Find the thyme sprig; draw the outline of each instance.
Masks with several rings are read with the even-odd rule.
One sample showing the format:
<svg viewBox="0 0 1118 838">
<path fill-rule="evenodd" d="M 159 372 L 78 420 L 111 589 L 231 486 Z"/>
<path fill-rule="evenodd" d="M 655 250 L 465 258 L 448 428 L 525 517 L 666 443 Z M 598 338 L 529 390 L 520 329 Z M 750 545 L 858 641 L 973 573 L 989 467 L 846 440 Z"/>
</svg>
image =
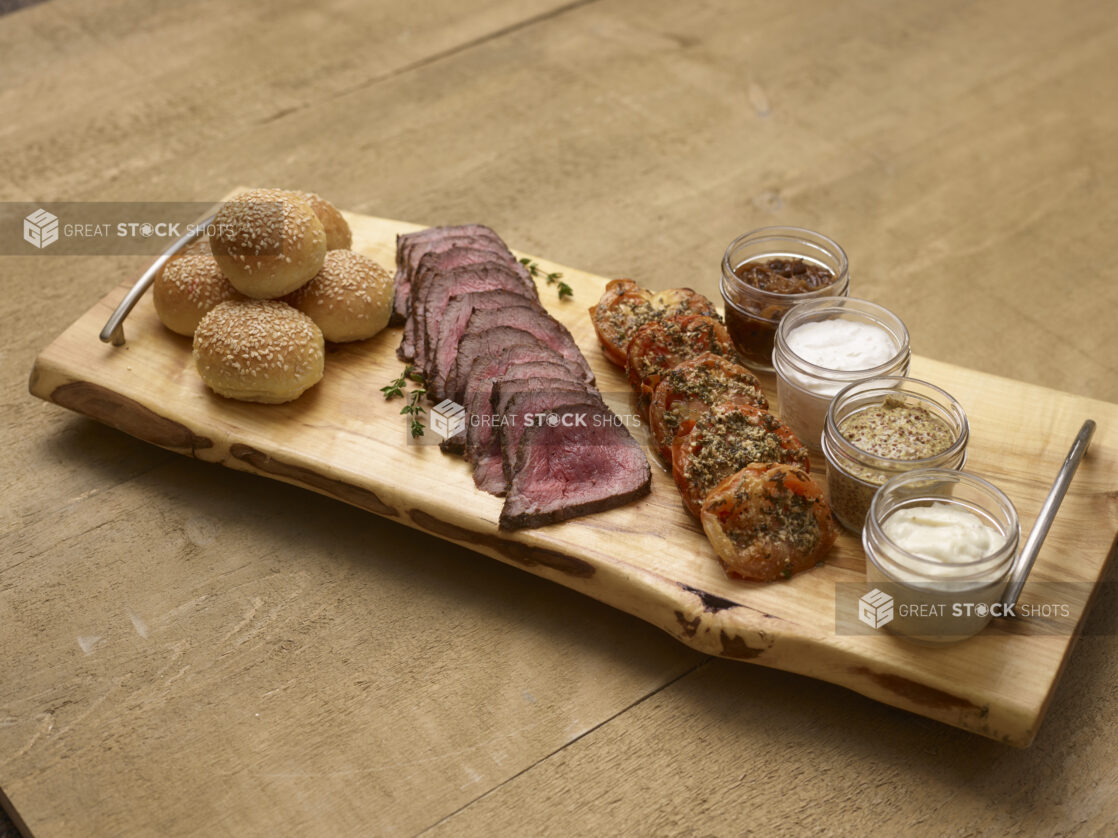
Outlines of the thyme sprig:
<svg viewBox="0 0 1118 838">
<path fill-rule="evenodd" d="M 408 382 L 410 381 L 421 385 L 425 383 L 423 375 L 415 370 L 412 364 L 407 364 L 399 377 L 380 389 L 386 401 L 398 397 L 405 397 L 406 392 L 407 403 L 399 412 L 403 415 L 408 415 L 412 417 L 409 428 L 412 438 L 417 438 L 424 435 L 424 428 L 419 416 L 427 412 L 420 402 L 427 391 L 423 386 L 416 387 L 407 392 Z"/>
<path fill-rule="evenodd" d="M 401 410 L 401 414 L 409 414 L 413 417 L 409 427 L 412 438 L 417 438 L 424 435 L 424 427 L 419 417 L 426 412 L 425 408 L 419 403 L 426 392 L 425 388 L 420 387 L 412 390 L 409 395 L 409 403 L 404 406 Z"/>
<path fill-rule="evenodd" d="M 560 272 L 546 272 L 533 260 L 527 257 L 524 257 L 519 260 L 521 264 L 525 266 L 533 278 L 541 278 L 545 279 L 548 285 L 557 285 L 558 295 L 560 300 L 567 298 L 573 298 L 573 289 L 566 283 L 561 281 L 563 274 Z"/>
<path fill-rule="evenodd" d="M 380 390 L 384 396 L 385 400 L 390 400 L 393 398 L 403 396 L 407 385 L 407 381 L 412 365 L 408 364 L 404 369 L 404 371 L 400 377 L 390 382 L 387 386 L 380 388 Z"/>
</svg>

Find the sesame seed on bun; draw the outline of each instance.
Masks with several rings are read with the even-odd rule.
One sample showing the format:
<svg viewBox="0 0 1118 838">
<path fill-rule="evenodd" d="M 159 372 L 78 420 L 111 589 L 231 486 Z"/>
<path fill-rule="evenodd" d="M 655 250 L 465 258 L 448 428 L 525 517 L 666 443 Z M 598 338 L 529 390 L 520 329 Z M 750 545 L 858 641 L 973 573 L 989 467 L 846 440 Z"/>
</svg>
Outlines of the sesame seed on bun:
<svg viewBox="0 0 1118 838">
<path fill-rule="evenodd" d="M 214 307 L 224 301 L 243 298 L 222 274 L 218 265 L 208 248 L 202 249 L 193 246 L 166 264 L 156 278 L 153 285 L 153 301 L 160 320 L 168 329 L 185 336 L 191 336 L 203 316 Z"/>
<path fill-rule="evenodd" d="M 375 335 L 386 327 L 392 308 L 394 284 L 392 275 L 376 262 L 360 254 L 346 250 L 334 250 L 327 253 L 321 270 L 314 278 L 283 299 L 312 318 L 322 331 L 327 341 L 342 342 L 366 339 Z"/>
<path fill-rule="evenodd" d="M 276 300 L 237 300 L 220 303 L 204 316 L 194 333 L 193 354 L 196 366 L 204 382 L 219 395 L 240 400 L 265 403 L 279 403 L 293 400 L 322 378 L 324 366 L 324 342 L 322 332 L 309 317 L 283 302 Z"/>
<path fill-rule="evenodd" d="M 215 217 L 211 232 L 211 250 L 221 270 L 237 290 L 249 297 L 264 299 L 278 298 L 298 288 L 318 272 L 326 252 L 326 234 L 323 225 L 307 201 L 293 193 L 275 189 L 254 189 L 239 194 L 224 204 Z"/>
<path fill-rule="evenodd" d="M 326 246 L 328 251 L 349 249 L 352 244 L 352 235 L 349 225 L 339 210 L 331 203 L 315 193 L 305 192 L 292 192 L 307 202 L 324 227 L 326 235 Z"/>
</svg>

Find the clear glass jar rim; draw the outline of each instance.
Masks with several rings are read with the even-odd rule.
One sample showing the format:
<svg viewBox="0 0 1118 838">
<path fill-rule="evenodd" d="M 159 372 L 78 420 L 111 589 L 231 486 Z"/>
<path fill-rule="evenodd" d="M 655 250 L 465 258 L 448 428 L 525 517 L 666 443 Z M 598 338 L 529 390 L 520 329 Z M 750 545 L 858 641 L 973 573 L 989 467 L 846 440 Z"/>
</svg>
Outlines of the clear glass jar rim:
<svg viewBox="0 0 1118 838">
<path fill-rule="evenodd" d="M 814 300 L 808 300 L 795 304 L 779 322 L 775 339 L 775 346 L 779 347 L 790 357 L 786 360 L 792 368 L 817 378 L 847 380 L 851 383 L 859 383 L 869 378 L 875 378 L 895 367 L 898 363 L 911 354 L 910 336 L 904 321 L 892 311 L 878 304 L 863 298 L 851 297 L 822 297 Z M 893 319 L 899 327 L 901 340 L 897 353 L 887 361 L 873 367 L 859 370 L 837 370 L 817 365 L 803 358 L 787 346 L 787 334 L 794 325 L 799 325 L 795 318 L 818 312 L 824 312 L 831 307 L 838 313 L 849 311 L 865 314 L 882 313 Z M 860 311 L 858 305 L 864 306 L 871 311 Z M 856 303 L 852 308 L 850 302 Z"/>
<path fill-rule="evenodd" d="M 886 480 L 881 483 L 872 483 L 850 472 L 837 461 L 830 450 L 827 438 L 825 434 L 820 438 L 820 447 L 829 468 L 833 468 L 842 473 L 843 478 L 875 491 L 894 477 L 906 474 L 913 469 L 899 468 L 887 476 Z M 959 464 L 953 468 L 944 469 L 958 473 L 964 471 L 967 460 L 967 452 L 965 448 L 961 453 Z M 933 468 L 945 468 L 941 464 L 914 469 L 928 471 Z M 919 462 L 915 460 L 895 460 L 899 464 L 905 464 Z M 875 470 L 885 472 L 884 468 Z"/>
<path fill-rule="evenodd" d="M 959 449 L 965 449 L 969 439 L 969 421 L 965 411 L 957 400 L 941 388 L 924 380 L 903 376 L 882 376 L 875 378 L 868 378 L 850 383 L 835 395 L 827 411 L 824 427 L 824 437 L 830 434 L 839 453 L 852 460 L 866 458 L 888 464 L 885 468 L 892 468 L 894 464 L 902 467 L 906 473 L 925 468 L 934 468 L 939 461 L 948 460 L 958 454 Z M 939 406 L 948 408 L 956 413 L 959 420 L 959 431 L 957 439 L 948 449 L 927 457 L 910 459 L 890 458 L 868 452 L 851 442 L 839 432 L 835 419 L 836 407 L 855 387 L 864 387 L 869 390 L 878 382 L 913 383 L 927 387 L 940 394 L 945 400 Z M 931 401 L 927 395 L 909 392 L 913 396 Z"/>
<path fill-rule="evenodd" d="M 746 287 L 763 299 L 790 303 L 798 299 L 812 295 L 829 296 L 821 293 L 847 281 L 849 276 L 849 261 L 847 255 L 841 246 L 828 236 L 806 228 L 790 226 L 770 226 L 755 229 L 739 235 L 727 247 L 722 258 L 722 271 L 724 280 L 733 277 L 736 282 Z M 780 238 L 803 241 L 820 246 L 820 249 L 832 248 L 839 258 L 839 268 L 832 283 L 814 290 L 800 293 L 782 293 L 763 290 L 744 282 L 735 274 L 730 262 L 730 255 L 733 250 L 748 239 L 755 239 L 763 241 L 768 238 Z M 763 254 L 755 258 L 762 258 Z"/>
<path fill-rule="evenodd" d="M 957 569 L 978 568 L 1012 544 L 1012 550 L 1006 560 L 1007 570 L 1012 567 L 1020 545 L 1020 522 L 1015 506 L 1005 493 L 988 481 L 969 472 L 937 468 L 927 468 L 896 475 L 880 487 L 872 499 L 867 513 L 865 530 L 895 550 L 906 560 L 914 561 L 916 567 L 943 567 L 945 563 L 934 559 L 930 559 L 908 551 L 889 538 L 877 518 L 878 504 L 886 489 L 907 481 L 919 479 L 928 481 L 947 480 L 958 483 L 969 483 L 986 491 L 1007 514 L 1008 524 L 1004 542 L 993 552 L 974 561 L 951 563 L 951 567 Z M 942 502 L 964 506 L 951 498 L 941 498 Z"/>
</svg>

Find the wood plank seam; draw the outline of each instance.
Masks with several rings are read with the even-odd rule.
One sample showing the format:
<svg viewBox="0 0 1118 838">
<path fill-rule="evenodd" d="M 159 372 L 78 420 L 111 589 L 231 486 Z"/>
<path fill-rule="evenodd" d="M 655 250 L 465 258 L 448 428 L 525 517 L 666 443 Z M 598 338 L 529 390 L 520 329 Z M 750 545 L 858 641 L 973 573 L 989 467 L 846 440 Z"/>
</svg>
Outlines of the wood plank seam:
<svg viewBox="0 0 1118 838">
<path fill-rule="evenodd" d="M 712 658 L 707 656 L 696 664 L 648 692 L 628 705 L 602 720 L 544 756 L 503 780 L 475 798 L 465 803 L 414 835 L 413 838 L 419 838 L 453 818 L 479 801 L 490 796 L 528 772 L 545 763 L 584 738 L 592 734 L 655 696 L 661 692 L 709 665 Z"/>
<path fill-rule="evenodd" d="M 403 75 L 438 63 L 443 60 L 453 57 L 533 26 L 554 19 L 579 8 L 597 3 L 602 0 L 573 0 L 575 1 L 543 13 L 538 14 L 427 56 L 355 85 L 337 91 L 323 99 L 304 102 L 301 106 L 284 109 L 253 124 L 251 128 L 280 121 L 290 116 L 352 94 L 392 80 Z"/>
</svg>

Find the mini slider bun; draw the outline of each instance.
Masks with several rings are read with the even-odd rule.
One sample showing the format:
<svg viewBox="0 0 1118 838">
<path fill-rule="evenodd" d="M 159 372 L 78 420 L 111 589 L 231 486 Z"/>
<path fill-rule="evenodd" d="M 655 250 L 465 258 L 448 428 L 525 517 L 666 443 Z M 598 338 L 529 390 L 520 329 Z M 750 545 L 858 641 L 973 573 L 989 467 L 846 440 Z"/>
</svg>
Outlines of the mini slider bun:
<svg viewBox="0 0 1118 838">
<path fill-rule="evenodd" d="M 195 243 L 165 265 L 155 279 L 153 287 L 153 301 L 160 320 L 170 330 L 185 336 L 192 336 L 201 318 L 221 302 L 243 298 L 222 274 L 219 266 L 207 247 L 203 250 Z"/>
<path fill-rule="evenodd" d="M 240 400 L 265 403 L 280 403 L 293 400 L 322 378 L 324 365 L 324 342 L 322 332 L 309 317 L 279 300 L 239 300 L 220 303 L 203 317 L 194 334 L 193 353 L 196 366 L 204 382 L 219 395 Z"/>
<path fill-rule="evenodd" d="M 309 316 L 321 329 L 326 340 L 333 342 L 344 342 L 370 338 L 385 328 L 392 310 L 394 282 L 392 277 L 383 267 L 363 255 L 347 250 L 334 250 L 327 253 L 321 270 L 312 280 L 283 299 Z"/>
<path fill-rule="evenodd" d="M 211 239 L 212 253 L 223 273 L 238 291 L 250 297 L 262 299 L 278 298 L 298 288 L 318 272 L 326 252 L 326 234 L 322 223 L 306 200 L 291 192 L 274 189 L 254 189 L 236 195 L 222 207 L 214 218 Z"/>
<path fill-rule="evenodd" d="M 352 244 L 352 234 L 349 226 L 339 210 L 331 203 L 315 193 L 294 191 L 293 194 L 305 200 L 323 225 L 326 233 L 326 247 L 328 251 L 335 250 L 348 250 Z"/>
<path fill-rule="evenodd" d="M 203 235 L 202 237 L 197 239 L 177 252 L 169 261 L 169 263 L 189 255 L 200 253 L 204 253 L 212 256 L 211 248 L 209 240 L 207 236 Z"/>
<path fill-rule="evenodd" d="M 156 281 L 166 270 L 168 265 L 186 256 L 200 253 L 204 253 L 212 257 L 211 247 L 207 236 L 202 236 L 180 250 L 170 258 L 156 274 Z"/>
</svg>

